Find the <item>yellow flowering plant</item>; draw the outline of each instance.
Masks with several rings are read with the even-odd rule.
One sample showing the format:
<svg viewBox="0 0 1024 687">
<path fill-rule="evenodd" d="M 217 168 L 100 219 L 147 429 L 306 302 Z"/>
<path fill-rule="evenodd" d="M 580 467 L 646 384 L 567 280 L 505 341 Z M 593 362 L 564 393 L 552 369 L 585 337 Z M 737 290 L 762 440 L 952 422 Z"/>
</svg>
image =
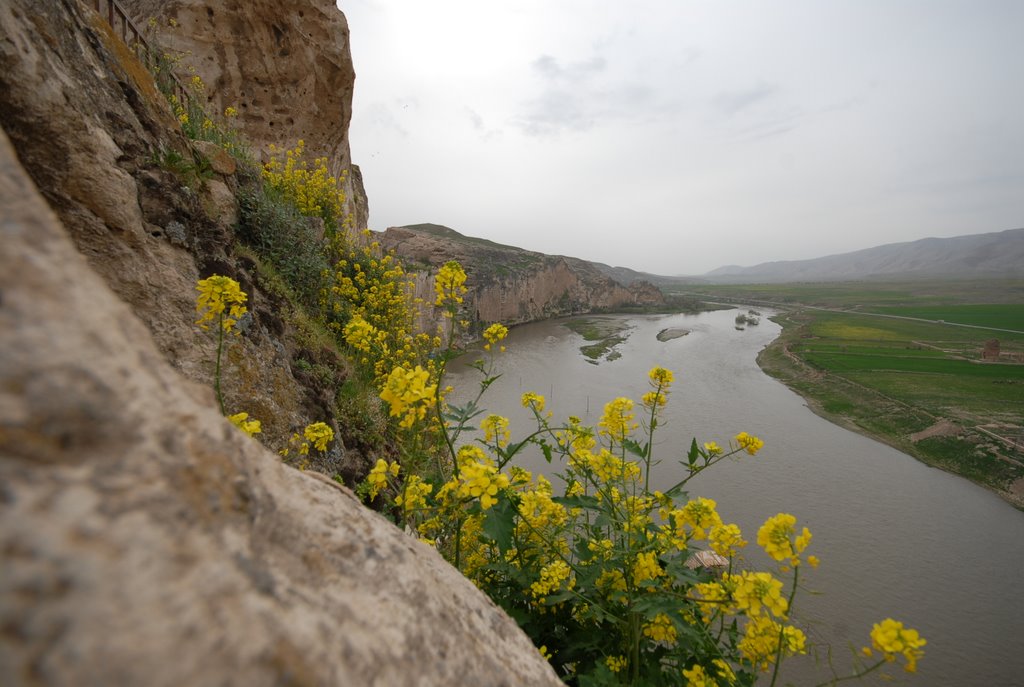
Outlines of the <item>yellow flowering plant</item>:
<svg viewBox="0 0 1024 687">
<path fill-rule="evenodd" d="M 326 453 L 329 445 L 334 439 L 334 430 L 324 422 L 314 422 L 304 427 L 302 433 L 294 432 L 290 438 L 288 444 L 278 452 L 287 464 L 295 464 L 301 471 L 309 465 L 309 454 L 314 450 L 322 454 Z"/>
<path fill-rule="evenodd" d="M 247 294 L 241 290 L 239 283 L 234 279 L 221 275 L 213 275 L 198 281 L 195 289 L 199 292 L 196 302 L 196 308 L 199 318 L 195 323 L 207 331 L 211 323 L 215 324 L 217 332 L 217 346 L 214 379 L 214 387 L 221 413 L 226 414 L 221 388 L 221 366 L 224 338 L 225 333 L 233 333 L 237 336 L 241 333 L 237 326 L 239 321 L 246 313 Z"/>
<path fill-rule="evenodd" d="M 361 488 L 364 495 L 380 501 L 399 523 L 435 548 L 517 620 L 566 682 L 590 685 L 753 685 L 763 676 L 776 685 L 783 660 L 808 651 L 807 637 L 791 618 L 801 570 L 818 562 L 807 553 L 813 537 L 786 512 L 767 518 L 756 539 L 778 569 L 748 570 L 742 555 L 747 543 L 739 526 L 723 521 L 713 500 L 688 496 L 688 481 L 723 459 L 757 455 L 765 443 L 744 431 L 724 443 L 692 441 L 686 454 L 679 457 L 677 482 L 662 492 L 649 488 L 655 436 L 675 378 L 671 371 L 657 366 L 648 373 L 649 389 L 638 402 L 622 397 L 609 401 L 596 427 L 586 427 L 575 417 L 554 425 L 543 395 L 524 393 L 521 404 L 532 412 L 537 427 L 521 440 L 513 440 L 509 420 L 483 411 L 480 404 L 484 392 L 500 378 L 496 362 L 508 329 L 491 326 L 484 330 L 484 357 L 471 365 L 482 374 L 478 392 L 462 406 L 449 403 L 435 392 L 433 410 L 424 413 L 423 395 L 400 384 L 381 393 L 394 415 L 413 428 L 433 424 L 445 453 L 428 474 L 401 463 L 379 461 Z M 915 632 L 887 619 L 872 632 L 873 648 L 882 655 L 874 665 L 858 664 L 850 675 L 832 681 L 856 678 L 902 656 L 909 671 L 915 667 L 925 642 Z M 436 282 L 437 305 L 449 312 L 449 348 L 438 357 L 437 389 L 441 386 L 462 299 L 460 269 L 449 262 Z M 516 456 L 525 449 L 538 452 L 556 467 L 560 494 L 550 480 L 513 464 Z M 360 323 L 351 330 L 353 342 L 373 339 L 373 333 Z M 410 370 L 397 367 L 391 373 L 405 381 Z M 480 430 L 474 441 L 464 441 L 471 430 Z"/>
<path fill-rule="evenodd" d="M 323 218 L 328 236 L 332 236 L 342 227 L 345 195 L 342 189 L 345 174 L 336 177 L 330 173 L 327 166 L 327 158 L 323 157 L 307 160 L 305 154 L 305 141 L 300 139 L 294 148 L 281 151 L 274 146 L 270 146 L 271 158 L 263 167 L 262 176 L 268 188 L 296 206 L 303 215 Z"/>
<path fill-rule="evenodd" d="M 239 113 L 235 107 L 227 106 L 221 114 L 210 114 L 202 104 L 208 102 L 205 84 L 193 65 L 187 64 L 190 53 L 159 48 L 162 30 L 169 29 L 173 32 L 181 28 L 177 21 L 170 18 L 165 26 L 161 26 L 154 18 L 150 18 L 145 26 L 148 42 L 153 48 L 144 50 L 143 58 L 159 89 L 166 97 L 183 131 L 190 139 L 215 142 L 237 160 L 250 166 L 252 162 L 251 149 L 240 133 L 234 122 Z"/>
</svg>

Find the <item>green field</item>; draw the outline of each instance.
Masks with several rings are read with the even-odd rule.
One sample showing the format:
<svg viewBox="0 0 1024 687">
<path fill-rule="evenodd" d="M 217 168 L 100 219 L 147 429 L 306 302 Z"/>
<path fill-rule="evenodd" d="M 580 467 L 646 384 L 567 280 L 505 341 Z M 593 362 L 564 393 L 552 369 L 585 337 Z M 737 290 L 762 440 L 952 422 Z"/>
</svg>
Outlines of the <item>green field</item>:
<svg viewBox="0 0 1024 687">
<path fill-rule="evenodd" d="M 1024 332 L 1024 303 L 1016 304 L 956 305 L 934 306 L 892 306 L 871 308 L 869 311 L 906 317 L 910 317 L 1002 329 L 1010 329 Z"/>
<path fill-rule="evenodd" d="M 710 299 L 718 298 L 748 302 L 759 300 L 782 304 L 793 304 L 846 309 L 861 309 L 942 307 L 961 305 L 979 306 L 1010 305 L 1019 308 L 1024 301 L 1024 280 L 994 280 L 894 281 L 870 281 L 780 284 L 744 284 L 740 285 L 682 284 L 662 286 L 667 293 L 697 296 Z M 926 319 L 950 319 L 944 317 Z"/>
<path fill-rule="evenodd" d="M 776 304 L 782 312 L 773 319 L 783 325 L 782 335 L 758 356 L 763 368 L 806 397 L 817 412 L 845 426 L 876 437 L 928 463 L 956 473 L 994 490 L 1024 509 L 1024 334 L 975 327 L 1024 330 L 1024 295 L 1015 302 L 970 302 L 986 296 L 995 301 L 1024 291 L 1024 283 L 969 282 L 962 292 L 949 285 L 909 285 L 901 291 L 894 285 L 836 284 L 763 285 L 701 288 L 705 296 Z M 982 359 L 985 344 L 997 338 L 1000 352 L 999 361 Z"/>
</svg>

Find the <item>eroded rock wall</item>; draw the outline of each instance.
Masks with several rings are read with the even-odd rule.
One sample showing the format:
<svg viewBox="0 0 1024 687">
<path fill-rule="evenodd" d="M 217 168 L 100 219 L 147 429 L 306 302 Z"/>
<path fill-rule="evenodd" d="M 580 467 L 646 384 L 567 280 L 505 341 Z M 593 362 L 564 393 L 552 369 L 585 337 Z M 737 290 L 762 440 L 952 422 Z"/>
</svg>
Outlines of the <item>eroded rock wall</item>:
<svg viewBox="0 0 1024 687">
<path fill-rule="evenodd" d="M 170 368 L 145 326 L 86 262 L 18 162 L 5 134 L 0 133 L 0 373 L 0 669 L 5 685 L 242 685 L 557 685 L 559 681 L 517 625 L 429 548 L 361 506 L 349 491 L 319 475 L 292 470 L 221 417 L 209 393 Z"/>
<path fill-rule="evenodd" d="M 347 20 L 333 0 L 257 0 L 218 2 L 207 0 L 122 0 L 140 25 L 148 26 L 152 17 L 158 28 L 150 31 L 154 40 L 173 54 L 181 55 L 180 71 L 193 68 L 206 84 L 208 110 L 221 114 L 228 105 L 239 111 L 237 121 L 249 141 L 265 156 L 270 145 L 292 149 L 301 138 L 310 157 L 327 157 L 333 174 L 347 174 L 345 191 L 357 231 L 366 228 L 368 209 L 360 171 L 351 158 L 348 136 L 355 76 L 351 55 Z"/>
<path fill-rule="evenodd" d="M 159 93 L 149 72 L 99 15 L 77 0 L 10 0 L 0 5 L 0 123 L 10 138 L 21 161 L 91 266 L 146 325 L 166 359 L 189 379 L 212 384 L 216 339 L 195 326 L 195 281 L 214 273 L 236 278 L 249 296 L 249 313 L 242 336 L 230 338 L 226 346 L 223 385 L 227 412 L 247 412 L 263 422 L 263 439 L 278 449 L 294 431 L 313 421 L 328 421 L 341 436 L 347 433 L 333 418 L 334 388 L 298 371 L 295 361 L 336 362 L 335 353 L 303 341 L 288 317 L 289 307 L 278 294 L 264 288 L 253 262 L 232 253 L 238 206 L 235 194 L 240 184 L 237 173 L 216 174 L 206 179 L 174 173 L 166 162 L 171 155 L 189 165 L 197 153 L 181 131 L 163 95 Z M 338 441 L 320 469 L 356 480 L 372 464 L 373 456 L 348 450 Z"/>
<path fill-rule="evenodd" d="M 466 298 L 468 314 L 480 323 L 501 322 L 507 325 L 524 323 L 550 317 L 629 307 L 664 305 L 663 293 L 647 282 L 637 281 L 627 287 L 606 276 L 593 264 L 580 259 L 543 254 L 464 236 L 444 227 L 426 225 L 426 230 L 415 227 L 390 227 L 380 236 L 381 244 L 407 262 L 408 267 L 430 273 L 450 259 L 459 261 L 467 272 L 470 291 Z"/>
</svg>

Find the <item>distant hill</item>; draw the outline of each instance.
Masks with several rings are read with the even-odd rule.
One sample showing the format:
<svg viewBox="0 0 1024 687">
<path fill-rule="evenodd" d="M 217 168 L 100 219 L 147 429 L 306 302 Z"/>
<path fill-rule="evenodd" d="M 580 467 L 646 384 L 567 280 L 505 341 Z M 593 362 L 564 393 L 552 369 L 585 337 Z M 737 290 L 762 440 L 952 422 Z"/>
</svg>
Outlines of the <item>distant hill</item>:
<svg viewBox="0 0 1024 687">
<path fill-rule="evenodd" d="M 706 283 L 707 280 L 699 277 L 671 276 L 658 275 L 650 273 L 642 272 L 619 266 L 611 266 L 601 263 L 591 263 L 598 269 L 607 276 L 623 284 L 628 285 L 638 281 L 649 282 L 658 286 L 663 286 L 679 284 L 691 284 Z"/>
<path fill-rule="evenodd" d="M 1024 228 L 1005 231 L 947 238 L 928 238 L 910 242 L 888 244 L 867 249 L 813 259 L 762 263 L 751 267 L 723 266 L 702 276 L 705 280 L 721 283 L 736 283 L 857 280 L 874 278 L 941 279 L 1024 277 Z"/>
<path fill-rule="evenodd" d="M 606 274 L 600 265 L 572 257 L 544 254 L 465 235 L 442 225 L 426 223 L 389 228 L 378 236 L 382 247 L 395 252 L 409 270 L 429 276 L 448 260 L 457 260 L 466 269 L 470 291 L 466 298 L 466 310 L 473 321 L 515 324 L 556 316 L 630 308 L 661 307 L 665 305 L 664 295 L 654 285 L 641 279 L 619 281 Z M 433 298 L 430 292 L 422 295 Z"/>
</svg>

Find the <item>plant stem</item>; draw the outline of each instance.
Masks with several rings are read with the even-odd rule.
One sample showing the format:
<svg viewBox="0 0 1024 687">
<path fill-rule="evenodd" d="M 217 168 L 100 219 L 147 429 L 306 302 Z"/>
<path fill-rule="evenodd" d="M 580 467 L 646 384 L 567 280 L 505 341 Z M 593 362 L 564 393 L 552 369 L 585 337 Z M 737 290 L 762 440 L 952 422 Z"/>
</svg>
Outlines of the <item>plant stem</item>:
<svg viewBox="0 0 1024 687">
<path fill-rule="evenodd" d="M 776 682 L 783 656 L 783 642 L 785 627 L 780 621 L 777 653 L 771 682 L 769 687 L 774 687 Z M 800 568 L 797 564 L 794 568 L 793 584 L 789 596 L 787 606 L 787 614 L 791 614 L 798 582 Z"/>
<path fill-rule="evenodd" d="M 218 341 L 215 371 L 214 387 L 221 413 L 226 416 L 225 408 L 221 390 L 221 362 L 224 332 L 223 321 L 224 316 L 222 311 L 219 316 L 218 323 Z"/>
</svg>

